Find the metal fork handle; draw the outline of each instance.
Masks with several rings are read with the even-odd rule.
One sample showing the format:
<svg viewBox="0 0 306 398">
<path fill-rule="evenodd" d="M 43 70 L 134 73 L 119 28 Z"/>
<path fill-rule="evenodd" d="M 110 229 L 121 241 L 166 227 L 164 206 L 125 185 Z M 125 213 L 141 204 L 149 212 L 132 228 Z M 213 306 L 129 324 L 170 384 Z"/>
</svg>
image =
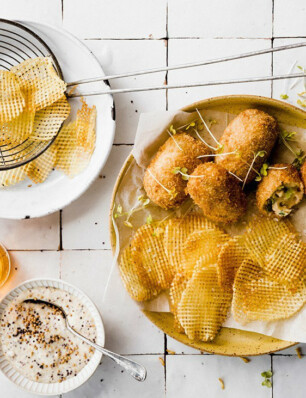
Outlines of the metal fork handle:
<svg viewBox="0 0 306 398">
<path fill-rule="evenodd" d="M 135 92 L 161 90 L 175 89 L 193 87 L 197 87 L 212 86 L 232 84 L 247 83 L 252 82 L 273 81 L 285 79 L 289 79 L 306 77 L 306 73 L 296 73 L 292 74 L 269 76 L 265 76 L 245 78 L 241 79 L 225 80 L 202 82 L 182 84 L 169 85 L 142 87 L 131 88 L 113 89 L 108 89 L 103 91 L 99 91 L 80 93 L 75 93 L 66 95 L 71 98 L 74 97 L 90 96 L 101 95 L 113 94 Z"/>
<path fill-rule="evenodd" d="M 110 358 L 123 368 L 132 376 L 138 381 L 144 381 L 146 378 L 147 372 L 144 366 L 138 363 L 120 355 L 112 352 L 93 342 L 77 332 L 67 323 L 67 328 L 69 331 L 94 348 Z"/>
<path fill-rule="evenodd" d="M 214 64 L 255 56 L 270 53 L 306 46 L 306 42 L 297 43 L 265 49 L 224 57 L 197 62 L 177 65 L 167 66 L 145 70 L 130 72 L 119 74 L 89 78 L 67 83 L 67 87 L 77 85 L 94 82 L 134 76 L 159 72 L 189 68 Z"/>
</svg>

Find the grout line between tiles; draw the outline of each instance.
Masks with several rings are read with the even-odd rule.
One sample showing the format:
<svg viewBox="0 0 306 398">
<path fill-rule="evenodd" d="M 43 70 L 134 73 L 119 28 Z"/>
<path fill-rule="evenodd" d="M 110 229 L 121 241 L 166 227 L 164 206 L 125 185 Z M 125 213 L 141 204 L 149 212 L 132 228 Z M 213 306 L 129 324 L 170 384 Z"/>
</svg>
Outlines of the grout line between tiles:
<svg viewBox="0 0 306 398">
<path fill-rule="evenodd" d="M 61 9 L 62 23 L 63 25 L 64 19 L 64 0 L 61 0 Z"/>
<path fill-rule="evenodd" d="M 273 398 L 274 392 L 274 385 L 273 370 L 273 356 L 274 355 L 270 354 L 271 366 L 272 377 L 271 378 L 272 383 L 271 398 Z"/>
<path fill-rule="evenodd" d="M 222 37 L 190 36 L 182 36 L 178 37 L 174 36 L 173 37 L 170 36 L 168 37 L 148 38 L 150 37 L 131 38 L 127 37 L 123 38 L 111 38 L 103 37 L 101 38 L 97 37 L 89 38 L 84 38 L 80 40 L 88 41 L 92 40 L 93 41 L 105 40 L 105 41 L 109 40 L 116 41 L 124 40 L 135 41 L 145 40 L 152 41 L 158 41 L 168 39 L 166 38 L 173 40 L 200 39 L 207 40 L 233 40 L 237 39 L 246 40 L 271 40 L 271 37 L 234 37 L 236 36 L 230 37 Z M 297 36 L 295 37 L 289 37 L 292 38 L 306 38 L 303 36 Z M 283 38 L 281 37 L 276 37 L 279 38 Z"/>
</svg>

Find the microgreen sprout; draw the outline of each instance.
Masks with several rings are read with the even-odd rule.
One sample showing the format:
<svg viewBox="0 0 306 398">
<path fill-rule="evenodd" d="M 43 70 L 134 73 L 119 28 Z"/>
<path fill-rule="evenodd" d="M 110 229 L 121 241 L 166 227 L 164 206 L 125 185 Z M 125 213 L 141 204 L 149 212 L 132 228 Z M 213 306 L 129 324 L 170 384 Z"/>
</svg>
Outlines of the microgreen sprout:
<svg viewBox="0 0 306 398">
<path fill-rule="evenodd" d="M 183 180 L 187 181 L 188 179 L 189 181 L 189 177 L 187 168 L 183 167 L 184 168 L 176 167 L 172 170 L 173 174 L 181 174 Z"/>
<path fill-rule="evenodd" d="M 281 99 L 285 100 L 289 98 L 290 97 L 286 94 L 281 94 L 280 97 Z"/>
<path fill-rule="evenodd" d="M 295 157 L 295 158 L 292 164 L 299 169 L 301 166 L 304 160 L 305 156 L 305 154 L 303 150 L 299 148 L 297 150 L 292 147 L 289 143 L 291 141 L 296 141 L 293 139 L 296 134 L 295 132 L 289 132 L 285 130 L 284 130 L 280 132 L 280 136 L 281 140 L 283 143 L 287 148 Z"/>
<path fill-rule="evenodd" d="M 294 160 L 292 164 L 299 170 L 302 165 L 305 159 L 305 152 L 303 150 L 299 149 L 296 154 L 296 158 Z"/>
<path fill-rule="evenodd" d="M 196 120 L 191 121 L 193 122 L 188 123 L 177 128 L 176 130 L 180 130 L 184 129 L 187 130 L 191 127 L 195 127 L 196 125 Z"/>
<path fill-rule="evenodd" d="M 177 191 L 176 193 L 175 188 L 171 189 L 169 189 L 162 184 L 154 175 L 149 168 L 147 170 L 153 179 L 168 193 L 170 197 L 170 199 L 174 199 L 177 195 Z"/>
<path fill-rule="evenodd" d="M 194 127 L 193 131 L 194 130 L 197 136 L 206 146 L 215 151 L 216 151 L 220 148 L 216 147 L 218 148 L 212 146 L 206 142 L 196 129 Z"/>
<path fill-rule="evenodd" d="M 306 106 L 306 99 L 303 100 L 299 99 L 297 100 L 297 104 L 305 108 Z"/>
<path fill-rule="evenodd" d="M 306 94 L 306 91 L 302 91 L 304 92 L 298 93 L 298 97 L 299 96 L 304 98 Z"/>
<path fill-rule="evenodd" d="M 200 119 L 204 125 L 206 129 L 210 135 L 213 140 L 214 140 L 217 145 L 218 149 L 219 147 L 220 149 L 221 145 L 215 137 L 208 126 L 198 109 L 196 107 L 196 112 L 197 112 L 200 118 Z"/>
<path fill-rule="evenodd" d="M 138 197 L 138 202 L 142 203 L 141 204 L 140 206 L 137 204 L 130 209 L 129 211 L 123 213 L 123 209 L 121 204 L 118 204 L 116 208 L 116 212 L 114 216 L 115 219 L 120 217 L 127 216 L 125 220 L 123 222 L 124 225 L 130 228 L 133 228 L 133 224 L 130 221 L 131 216 L 135 213 L 142 210 L 148 206 L 150 202 L 150 199 L 145 197 L 146 196 L 142 195 Z"/>
<path fill-rule="evenodd" d="M 264 151 L 259 151 L 255 154 L 254 152 L 254 156 L 252 161 L 249 167 L 248 171 L 244 180 L 243 183 L 242 189 L 244 189 L 246 183 L 250 173 L 253 168 L 253 166 L 257 158 L 260 157 L 262 158 L 263 157 L 266 155 L 266 151 L 262 150 Z M 256 173 L 260 175 L 261 174 L 256 171 Z"/>
<path fill-rule="evenodd" d="M 167 131 L 169 135 L 172 139 L 178 148 L 182 151 L 183 151 L 182 147 L 178 144 L 177 140 L 174 138 L 174 134 L 172 133 L 168 130 Z M 175 132 L 176 135 L 176 131 L 173 129 Z M 170 127 L 171 129 L 171 126 Z"/>
<path fill-rule="evenodd" d="M 261 375 L 264 379 L 263 383 L 262 381 L 262 386 L 266 386 L 266 387 L 270 388 L 272 387 L 272 383 L 271 378 L 273 375 L 272 371 L 269 370 L 269 371 L 262 372 Z"/>
<path fill-rule="evenodd" d="M 239 155 L 238 149 L 234 151 L 225 153 L 222 153 L 222 150 L 220 153 L 204 155 L 201 155 L 197 157 L 197 158 L 201 159 L 199 158 L 213 157 L 229 155 Z"/>
<path fill-rule="evenodd" d="M 186 129 L 186 131 L 190 129 L 191 127 L 195 127 L 196 125 L 196 124 L 194 121 L 190 123 L 186 126 L 185 131 Z"/>
<path fill-rule="evenodd" d="M 176 130 L 174 129 L 173 125 L 170 125 L 169 130 L 174 136 L 176 134 Z"/>
<path fill-rule="evenodd" d="M 244 180 L 239 177 L 234 173 L 230 171 L 228 171 L 228 173 L 235 177 L 237 179 L 241 182 L 244 182 L 242 181 Z"/>
</svg>

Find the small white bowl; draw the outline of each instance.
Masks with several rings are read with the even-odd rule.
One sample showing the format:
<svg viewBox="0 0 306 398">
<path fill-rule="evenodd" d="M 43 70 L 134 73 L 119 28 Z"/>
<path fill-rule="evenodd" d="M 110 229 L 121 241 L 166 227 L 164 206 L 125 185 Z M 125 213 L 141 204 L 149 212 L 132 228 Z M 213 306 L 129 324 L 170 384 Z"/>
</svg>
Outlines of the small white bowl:
<svg viewBox="0 0 306 398">
<path fill-rule="evenodd" d="M 69 392 L 77 388 L 87 381 L 93 374 L 101 361 L 102 354 L 96 350 L 87 365 L 82 369 L 78 375 L 59 383 L 40 383 L 30 380 L 19 372 L 8 362 L 3 353 L 2 347 L 0 341 L 0 369 L 4 375 L 16 385 L 26 391 L 40 395 L 57 395 Z M 90 299 L 82 291 L 66 282 L 55 279 L 32 279 L 21 284 L 15 288 L 4 297 L 0 304 L 0 316 L 9 303 L 22 292 L 31 288 L 40 287 L 54 287 L 68 292 L 80 299 L 83 304 L 87 307 L 95 323 L 97 335 L 97 344 L 104 346 L 105 340 L 105 332 L 101 317 L 96 307 Z"/>
</svg>

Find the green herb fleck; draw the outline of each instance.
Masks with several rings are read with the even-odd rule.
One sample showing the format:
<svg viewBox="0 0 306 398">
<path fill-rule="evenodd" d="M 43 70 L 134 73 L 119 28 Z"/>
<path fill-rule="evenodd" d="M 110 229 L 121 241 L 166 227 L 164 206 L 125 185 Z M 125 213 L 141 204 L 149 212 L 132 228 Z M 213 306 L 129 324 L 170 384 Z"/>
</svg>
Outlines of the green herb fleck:
<svg viewBox="0 0 306 398">
<path fill-rule="evenodd" d="M 306 100 L 304 100 L 298 99 L 297 102 L 297 104 L 303 107 L 306 107 Z"/>
<path fill-rule="evenodd" d="M 191 127 L 195 127 L 196 123 L 195 125 L 195 122 L 192 122 L 186 126 L 185 130 L 189 130 Z"/>
<path fill-rule="evenodd" d="M 151 215 L 152 214 L 148 215 L 146 219 L 146 223 L 149 225 L 153 223 L 153 219 Z"/>
<path fill-rule="evenodd" d="M 286 94 L 281 94 L 280 97 L 281 99 L 285 100 L 289 98 L 290 97 Z"/>
<path fill-rule="evenodd" d="M 172 124 L 169 129 L 169 130 L 174 136 L 176 134 L 176 130 L 174 128 Z"/>
<path fill-rule="evenodd" d="M 272 387 L 272 383 L 270 379 L 266 379 L 262 382 L 262 386 L 267 386 L 265 387 L 271 388 Z"/>
</svg>

